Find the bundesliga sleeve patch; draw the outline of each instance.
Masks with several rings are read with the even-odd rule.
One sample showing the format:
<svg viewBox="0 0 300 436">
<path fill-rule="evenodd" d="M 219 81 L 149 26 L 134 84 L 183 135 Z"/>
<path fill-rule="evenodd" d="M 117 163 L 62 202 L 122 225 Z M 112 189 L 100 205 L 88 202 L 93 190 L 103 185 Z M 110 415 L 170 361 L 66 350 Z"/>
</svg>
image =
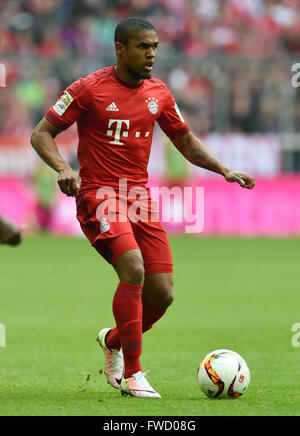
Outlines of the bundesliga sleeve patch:
<svg viewBox="0 0 300 436">
<path fill-rule="evenodd" d="M 53 107 L 54 111 L 59 115 L 62 116 L 68 107 L 69 107 L 73 100 L 73 98 L 66 90 L 60 99 L 59 99 Z"/>
</svg>

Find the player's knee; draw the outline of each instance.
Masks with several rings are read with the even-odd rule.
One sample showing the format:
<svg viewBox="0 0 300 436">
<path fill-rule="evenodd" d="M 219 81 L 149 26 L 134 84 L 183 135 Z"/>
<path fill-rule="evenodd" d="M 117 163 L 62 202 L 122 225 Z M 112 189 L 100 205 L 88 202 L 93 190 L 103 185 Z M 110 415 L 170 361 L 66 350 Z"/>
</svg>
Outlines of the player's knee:
<svg viewBox="0 0 300 436">
<path fill-rule="evenodd" d="M 171 285 L 166 285 L 166 284 L 160 288 L 155 300 L 154 303 L 162 309 L 167 309 L 172 303 L 174 299 L 174 293 L 173 286 Z"/>
<path fill-rule="evenodd" d="M 145 274 L 143 262 L 139 259 L 130 259 L 127 263 L 126 267 L 122 270 L 120 278 L 121 282 L 125 283 L 129 283 L 142 285 L 144 282 L 144 272 Z"/>
<path fill-rule="evenodd" d="M 173 279 L 171 275 L 166 276 L 166 275 L 161 276 L 158 273 L 157 278 L 153 276 L 154 280 L 149 286 L 149 281 L 147 282 L 148 288 L 146 289 L 148 298 L 151 303 L 165 310 L 173 303 L 174 298 Z"/>
<path fill-rule="evenodd" d="M 132 250 L 127 252 L 123 255 L 117 260 L 115 268 L 121 282 L 124 283 L 128 283 L 142 285 L 144 282 L 144 276 L 145 274 L 143 260 L 141 253 L 137 250 Z"/>
<path fill-rule="evenodd" d="M 131 265 L 130 266 L 129 272 L 132 283 L 143 284 L 144 282 L 144 274 L 145 276 L 144 266 L 142 262 L 138 261 Z"/>
<path fill-rule="evenodd" d="M 130 262 L 128 266 L 128 270 L 125 273 L 126 281 L 129 283 L 139 284 L 143 284 L 144 282 L 144 272 L 145 274 L 143 262 L 137 261 L 135 262 Z"/>
<path fill-rule="evenodd" d="M 161 303 L 162 303 L 162 307 L 166 309 L 167 308 L 173 303 L 174 297 L 174 293 L 173 286 L 169 285 L 171 286 L 167 286 L 165 291 L 163 295 Z"/>
</svg>

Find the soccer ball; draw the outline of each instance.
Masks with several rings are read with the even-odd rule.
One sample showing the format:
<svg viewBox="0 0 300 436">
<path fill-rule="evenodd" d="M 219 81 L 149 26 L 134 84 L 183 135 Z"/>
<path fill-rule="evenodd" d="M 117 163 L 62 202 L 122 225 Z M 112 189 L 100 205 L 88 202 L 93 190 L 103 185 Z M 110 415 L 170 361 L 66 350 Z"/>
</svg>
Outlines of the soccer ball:
<svg viewBox="0 0 300 436">
<path fill-rule="evenodd" d="M 200 388 L 207 397 L 212 398 L 239 398 L 246 390 L 250 382 L 250 372 L 246 362 L 240 355 L 233 351 L 224 349 L 220 349 L 212 352 L 205 356 L 199 366 L 197 373 L 197 377 Z"/>
</svg>

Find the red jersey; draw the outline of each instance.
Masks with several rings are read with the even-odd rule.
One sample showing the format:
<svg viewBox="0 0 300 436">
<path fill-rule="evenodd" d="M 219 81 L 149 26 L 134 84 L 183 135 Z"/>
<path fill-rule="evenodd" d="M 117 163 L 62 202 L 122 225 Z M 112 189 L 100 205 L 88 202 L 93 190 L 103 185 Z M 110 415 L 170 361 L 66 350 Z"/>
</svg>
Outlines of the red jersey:
<svg viewBox="0 0 300 436">
<path fill-rule="evenodd" d="M 156 121 L 168 137 L 175 139 L 187 133 L 189 129 L 183 119 L 171 93 L 163 82 L 153 78 L 143 80 L 142 84 L 137 86 L 127 84 L 119 79 L 113 66 L 99 70 L 84 78 L 79 79 L 67 88 L 53 107 L 44 116 L 53 124 L 60 129 L 65 129 L 77 121 L 79 141 L 78 150 L 78 158 L 80 166 L 80 176 L 82 181 L 81 190 L 92 189 L 107 186 L 115 188 L 119 187 L 119 179 L 126 179 L 128 188 L 135 186 L 144 186 L 148 179 L 147 167 L 151 148 L 153 129 Z"/>
</svg>

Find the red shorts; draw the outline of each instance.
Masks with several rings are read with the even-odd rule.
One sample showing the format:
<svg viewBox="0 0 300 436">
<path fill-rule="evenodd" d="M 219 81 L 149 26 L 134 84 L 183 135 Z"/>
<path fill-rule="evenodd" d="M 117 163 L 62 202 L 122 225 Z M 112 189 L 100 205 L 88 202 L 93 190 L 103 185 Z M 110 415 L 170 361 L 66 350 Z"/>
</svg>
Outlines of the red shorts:
<svg viewBox="0 0 300 436">
<path fill-rule="evenodd" d="M 120 195 L 118 194 L 117 198 L 97 198 L 97 190 L 91 190 L 79 193 L 76 199 L 77 209 L 77 218 L 81 226 L 82 230 L 94 248 L 110 263 L 115 267 L 117 259 L 126 252 L 133 249 L 139 249 L 142 254 L 146 274 L 169 272 L 173 272 L 173 265 L 171 251 L 167 235 L 161 223 L 158 218 L 158 213 L 153 215 L 151 219 L 147 219 L 143 216 L 142 221 L 132 216 L 132 210 L 136 211 L 138 216 L 142 216 L 137 209 L 137 203 L 127 197 L 120 202 Z M 148 209 L 147 202 L 141 202 L 141 209 Z M 147 187 L 148 196 L 147 200 L 151 202 L 149 191 Z M 149 212 L 146 216 L 149 218 Z"/>
</svg>

